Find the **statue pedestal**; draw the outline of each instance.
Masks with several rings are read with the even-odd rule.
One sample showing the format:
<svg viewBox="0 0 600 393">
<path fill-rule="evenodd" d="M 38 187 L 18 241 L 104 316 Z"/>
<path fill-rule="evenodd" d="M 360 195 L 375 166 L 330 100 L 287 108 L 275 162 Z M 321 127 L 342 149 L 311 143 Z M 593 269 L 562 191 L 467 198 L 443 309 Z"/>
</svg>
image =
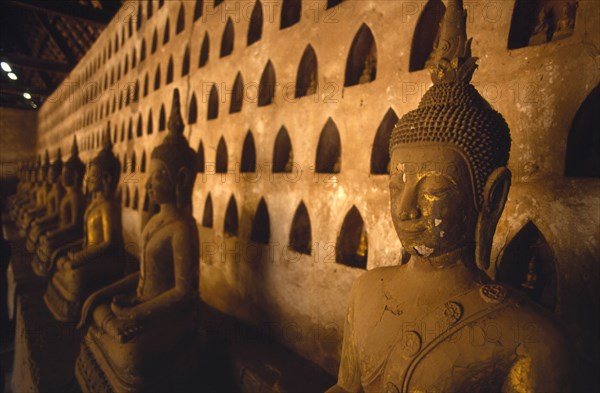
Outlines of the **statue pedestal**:
<svg viewBox="0 0 600 393">
<path fill-rule="evenodd" d="M 79 391 L 74 375 L 75 360 L 77 356 L 81 339 L 81 334 L 76 328 L 74 323 L 63 323 L 55 321 L 42 300 L 45 286 L 18 293 L 16 302 L 15 341 L 15 350 L 12 381 L 11 386 L 13 391 L 18 392 L 50 391 L 73 392 Z"/>
<path fill-rule="evenodd" d="M 201 327 L 202 347 L 200 368 L 205 375 L 201 387 L 206 391 L 274 392 L 322 392 L 335 383 L 335 378 L 327 373 L 317 365 L 305 359 L 271 338 L 269 332 L 262 332 L 214 309 L 203 303 L 201 313 Z"/>
</svg>

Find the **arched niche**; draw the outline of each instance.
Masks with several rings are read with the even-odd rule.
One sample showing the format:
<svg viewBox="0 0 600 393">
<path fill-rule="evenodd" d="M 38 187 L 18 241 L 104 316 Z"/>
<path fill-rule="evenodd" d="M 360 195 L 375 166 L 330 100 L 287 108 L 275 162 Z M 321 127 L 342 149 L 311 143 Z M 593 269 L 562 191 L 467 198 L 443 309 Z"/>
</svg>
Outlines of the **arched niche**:
<svg viewBox="0 0 600 393">
<path fill-rule="evenodd" d="M 186 47 L 183 58 L 181 74 L 181 76 L 185 76 L 189 74 L 190 66 L 190 51 L 189 47 Z"/>
<path fill-rule="evenodd" d="M 316 54 L 312 46 L 309 44 L 305 49 L 300 62 L 297 73 L 295 97 L 298 98 L 316 93 L 318 86 L 318 64 Z"/>
<path fill-rule="evenodd" d="M 166 84 L 169 84 L 173 82 L 173 69 L 174 65 L 173 64 L 173 60 L 170 56 L 167 69 Z"/>
<path fill-rule="evenodd" d="M 269 60 L 263 71 L 260 82 L 259 86 L 258 95 L 258 106 L 264 106 L 272 104 L 274 99 L 275 87 L 276 80 L 275 71 L 271 61 Z"/>
<path fill-rule="evenodd" d="M 177 19 L 176 30 L 176 35 L 177 35 L 182 32 L 185 28 L 185 10 L 183 4 L 181 4 L 179 10 Z"/>
<path fill-rule="evenodd" d="M 572 123 L 568 138 L 565 165 L 565 176 L 583 178 L 600 178 L 600 84 L 594 88 L 577 111 Z"/>
<path fill-rule="evenodd" d="M 153 54 L 156 52 L 158 43 L 157 32 L 157 30 L 155 29 L 153 34 L 151 48 L 151 54 Z"/>
<path fill-rule="evenodd" d="M 146 42 L 144 38 L 142 41 L 140 53 L 140 63 L 144 61 L 146 57 Z"/>
<path fill-rule="evenodd" d="M 163 38 L 163 45 L 167 44 L 169 42 L 170 38 L 170 22 L 168 16 L 165 23 L 165 26 Z"/>
<path fill-rule="evenodd" d="M 228 18 L 223 32 L 220 51 L 220 57 L 224 57 L 229 55 L 233 52 L 234 44 L 234 27 L 231 18 Z"/>
<path fill-rule="evenodd" d="M 253 8 L 252 13 L 250 19 L 249 27 L 247 39 L 247 45 L 249 46 L 261 39 L 262 34 L 263 22 L 263 12 L 261 0 L 257 0 Z"/>
<path fill-rule="evenodd" d="M 149 77 L 147 73 L 146 73 L 144 77 L 143 92 L 143 97 L 145 97 L 148 95 L 149 89 Z"/>
<path fill-rule="evenodd" d="M 205 170 L 205 155 L 203 143 L 201 140 L 197 151 L 198 157 L 198 172 L 203 173 Z"/>
<path fill-rule="evenodd" d="M 133 152 L 132 153 L 131 159 L 130 161 L 128 171 L 130 173 L 135 173 L 137 170 L 137 162 L 136 155 L 135 151 Z"/>
<path fill-rule="evenodd" d="M 312 251 L 312 235 L 310 218 L 306 207 L 303 201 L 301 201 L 296 210 L 293 218 L 289 238 L 289 242 L 290 248 L 297 252 L 308 255 L 310 255 Z"/>
<path fill-rule="evenodd" d="M 195 93 L 193 93 L 188 106 L 188 124 L 195 124 L 197 120 L 197 102 L 196 98 Z"/>
<path fill-rule="evenodd" d="M 219 100 L 218 91 L 216 85 L 217 84 L 213 84 L 209 94 L 207 113 L 207 120 L 210 120 L 215 119 L 218 117 L 219 107 Z"/>
<path fill-rule="evenodd" d="M 232 236 L 238 236 L 238 228 L 239 224 L 237 203 L 235 198 L 232 194 L 228 203 L 225 216 L 224 225 L 224 230 L 225 234 Z"/>
<path fill-rule="evenodd" d="M 152 109 L 150 109 L 148 113 L 147 130 L 147 135 L 151 135 L 153 132 L 153 122 Z"/>
<path fill-rule="evenodd" d="M 371 156 L 371 174 L 389 174 L 390 172 L 389 164 L 390 164 L 389 144 L 392 130 L 399 119 L 394 110 L 391 107 L 387 112 L 379 126 L 374 141 Z"/>
<path fill-rule="evenodd" d="M 228 151 L 226 143 L 223 137 L 221 137 L 218 143 L 216 154 L 216 162 L 215 160 L 216 173 L 227 173 L 228 165 Z"/>
<path fill-rule="evenodd" d="M 366 269 L 368 256 L 368 240 L 367 231 L 363 220 L 356 206 L 353 206 L 345 216 L 336 244 L 336 262 L 348 266 L 356 268 Z"/>
<path fill-rule="evenodd" d="M 359 84 L 368 83 L 375 80 L 377 71 L 377 48 L 375 40 L 370 28 L 363 23 L 354 37 L 347 60 L 345 74 L 345 81 L 344 85 L 348 87 Z"/>
<path fill-rule="evenodd" d="M 145 150 L 142 154 L 142 156 L 140 166 L 140 171 L 141 173 L 145 173 L 146 171 L 146 153 Z"/>
<path fill-rule="evenodd" d="M 281 6 L 280 25 L 280 29 L 283 29 L 292 26 L 300 21 L 302 11 L 302 7 L 301 0 L 283 0 Z"/>
<path fill-rule="evenodd" d="M 160 69 L 160 64 L 159 64 L 156 69 L 155 72 L 154 85 L 154 89 L 155 91 L 159 89 L 160 87 L 161 80 Z"/>
<path fill-rule="evenodd" d="M 551 311 L 555 311 L 557 300 L 557 278 L 556 263 L 554 255 L 544 236 L 533 222 L 528 221 L 509 243 L 505 249 L 498 265 L 496 279 L 526 293 L 535 301 Z"/>
<path fill-rule="evenodd" d="M 128 127 L 127 138 L 128 140 L 132 140 L 133 138 L 133 125 L 131 117 L 129 120 Z"/>
<path fill-rule="evenodd" d="M 153 13 L 153 1 L 148 1 L 147 4 L 147 19 L 150 19 L 152 17 Z"/>
<path fill-rule="evenodd" d="M 552 41 L 556 41 L 571 36 L 574 30 L 575 26 L 578 1 L 552 0 L 516 0 L 514 5 L 513 12 L 508 40 L 508 49 L 516 49 L 525 47 L 545 44 Z"/>
<path fill-rule="evenodd" d="M 137 210 L 139 207 L 139 192 L 137 186 L 134 191 L 134 194 L 132 204 L 132 209 Z"/>
<path fill-rule="evenodd" d="M 273 173 L 288 173 L 292 172 L 293 162 L 293 151 L 290 137 L 286 128 L 282 125 L 276 137 L 273 152 L 273 156 L 272 169 Z"/>
<path fill-rule="evenodd" d="M 165 131 L 166 127 L 166 116 L 164 104 L 161 104 L 161 106 L 159 114 L 159 132 Z"/>
<path fill-rule="evenodd" d="M 203 0 L 197 0 L 195 4 L 194 11 L 193 20 L 196 21 L 203 15 L 204 4 Z"/>
<path fill-rule="evenodd" d="M 208 61 L 209 57 L 209 37 L 208 32 L 205 32 L 200 51 L 199 60 L 199 67 L 202 67 L 206 65 Z"/>
<path fill-rule="evenodd" d="M 332 8 L 338 5 L 344 1 L 345 0 L 327 0 L 326 7 L 328 9 Z"/>
<path fill-rule="evenodd" d="M 213 228 L 213 207 L 212 200 L 210 192 L 209 192 L 206 198 L 203 214 L 202 221 L 202 226 L 209 228 Z"/>
<path fill-rule="evenodd" d="M 250 130 L 249 129 L 244 140 L 242 152 L 241 169 L 241 173 L 250 173 L 256 171 L 256 151 L 254 139 Z"/>
<path fill-rule="evenodd" d="M 140 112 L 138 115 L 136 132 L 136 136 L 139 137 L 143 136 L 143 131 L 142 116 Z"/>
<path fill-rule="evenodd" d="M 238 72 L 234 81 L 231 99 L 230 108 L 229 113 L 235 113 L 240 112 L 242 108 L 244 97 L 244 81 L 241 72 Z"/>
<path fill-rule="evenodd" d="M 320 135 L 317 150 L 315 168 L 316 173 L 339 173 L 341 169 L 341 141 L 338 129 L 334 121 L 329 117 Z"/>
<path fill-rule="evenodd" d="M 125 191 L 124 204 L 123 202 L 124 207 L 130 207 L 130 191 L 128 187 L 125 187 Z"/>
<path fill-rule="evenodd" d="M 264 244 L 268 244 L 270 239 L 270 221 L 269 217 L 268 208 L 264 199 L 265 198 L 261 198 L 257 208 L 253 219 L 251 235 L 251 241 Z"/>
<path fill-rule="evenodd" d="M 441 0 L 429 0 L 425 6 L 418 20 L 413 37 L 411 47 L 411 51 L 409 63 L 409 71 L 412 72 L 425 69 L 427 66 L 439 33 L 440 24 L 446 9 L 445 6 Z"/>
<path fill-rule="evenodd" d="M 142 3 L 140 2 L 138 2 L 137 12 L 136 21 L 135 19 L 136 25 L 136 30 L 140 31 L 142 24 L 143 16 L 142 7 Z"/>
</svg>

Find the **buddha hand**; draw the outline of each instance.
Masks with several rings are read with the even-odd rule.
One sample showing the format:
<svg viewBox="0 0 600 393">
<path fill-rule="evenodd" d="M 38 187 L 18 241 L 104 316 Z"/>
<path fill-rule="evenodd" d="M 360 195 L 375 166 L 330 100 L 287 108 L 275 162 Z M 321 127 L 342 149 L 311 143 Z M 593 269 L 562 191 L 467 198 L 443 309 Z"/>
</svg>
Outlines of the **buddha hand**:
<svg viewBox="0 0 600 393">
<path fill-rule="evenodd" d="M 118 295 L 114 297 L 111 306 L 111 310 L 115 315 L 119 319 L 124 320 L 128 320 L 132 321 L 137 319 L 137 314 L 134 310 L 134 306 L 139 303 L 136 300 L 135 296 L 125 295 Z"/>
</svg>

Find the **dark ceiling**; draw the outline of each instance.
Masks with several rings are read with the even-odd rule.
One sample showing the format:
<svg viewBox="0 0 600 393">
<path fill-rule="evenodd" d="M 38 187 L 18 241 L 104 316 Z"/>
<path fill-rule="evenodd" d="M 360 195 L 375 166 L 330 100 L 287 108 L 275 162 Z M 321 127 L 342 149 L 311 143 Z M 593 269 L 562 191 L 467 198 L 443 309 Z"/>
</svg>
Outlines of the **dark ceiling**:
<svg viewBox="0 0 600 393">
<path fill-rule="evenodd" d="M 16 81 L 10 79 L 7 71 L 0 69 L 0 106 L 35 110 L 57 87 L 85 54 L 121 6 L 123 0 L 3 0 L 0 6 L 1 29 L 0 44 L 0 60 L 7 63 L 17 77 Z M 24 97 L 25 91 L 31 95 L 31 100 Z"/>
</svg>

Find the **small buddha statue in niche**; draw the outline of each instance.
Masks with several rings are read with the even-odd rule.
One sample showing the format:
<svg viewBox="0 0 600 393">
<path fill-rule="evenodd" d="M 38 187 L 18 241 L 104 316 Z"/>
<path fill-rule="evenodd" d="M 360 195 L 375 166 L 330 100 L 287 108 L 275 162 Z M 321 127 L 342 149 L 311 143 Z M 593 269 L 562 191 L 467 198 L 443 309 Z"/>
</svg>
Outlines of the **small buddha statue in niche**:
<svg viewBox="0 0 600 393">
<path fill-rule="evenodd" d="M 547 43 L 550 39 L 550 16 L 549 11 L 546 7 L 542 7 L 539 11 L 536 24 L 531 35 L 529 39 L 529 46 L 538 45 Z"/>
<path fill-rule="evenodd" d="M 562 15 L 558 20 L 556 26 L 556 30 L 552 36 L 552 40 L 558 40 L 566 37 L 572 34 L 574 30 L 576 13 L 577 3 L 568 2 L 568 1 L 563 4 L 561 9 Z"/>
<path fill-rule="evenodd" d="M 79 159 L 77 143 L 74 136 L 70 158 L 63 164 L 61 181 L 66 191 L 60 203 L 55 225 L 42 228 L 36 241 L 35 255 L 32 264 L 33 271 L 40 276 L 47 276 L 52 273 L 58 258 L 64 256 L 69 250 L 81 248 L 83 244 L 83 218 L 86 206 L 86 200 L 82 190 L 82 184 L 85 172 L 85 164 Z"/>
<path fill-rule="evenodd" d="M 45 208 L 46 204 L 46 198 L 51 186 L 47 180 L 50 166 L 50 163 L 48 151 L 46 149 L 44 157 L 44 162 L 36 172 L 37 176 L 36 183 L 32 190 L 32 198 L 30 198 L 29 203 L 21 207 L 18 214 L 17 223 L 21 236 L 25 235 L 24 231 L 31 220 L 31 216 L 36 216 L 41 214 Z"/>
<path fill-rule="evenodd" d="M 28 227 L 26 247 L 29 252 L 34 252 L 36 243 L 41 231 L 56 224 L 58 217 L 58 213 L 61 201 L 65 193 L 65 190 L 60 179 L 63 165 L 60 149 L 59 148 L 56 160 L 51 164 L 48 174 L 49 183 L 51 183 L 51 188 L 47 195 L 46 206 L 37 218 L 33 218 Z"/>
<path fill-rule="evenodd" d="M 197 323 L 196 303 L 199 298 L 198 288 L 199 241 L 196 223 L 192 215 L 191 196 L 198 165 L 196 153 L 189 146 L 183 134 L 184 125 L 180 114 L 179 93 L 177 88 L 174 92 L 172 108 L 168 124 L 169 131 L 163 142 L 152 151 L 146 189 L 152 202 L 160 205 L 160 211 L 150 218 L 143 230 L 140 241 L 140 271 L 97 291 L 86 300 L 79 326 L 89 326 L 76 365 L 76 376 L 83 391 L 136 391 L 173 389 L 175 382 L 185 380 L 185 370 L 193 364 L 189 359 L 194 350 L 193 343 Z"/>
<path fill-rule="evenodd" d="M 511 176 L 507 166 L 510 147 L 510 131 L 502 116 L 492 108 L 469 82 L 477 64 L 471 55 L 465 29 L 466 15 L 460 0 L 450 0 L 440 38 L 449 45 L 440 45 L 436 58 L 437 67 L 432 73 L 433 85 L 423 97 L 418 107 L 401 118 L 394 129 L 390 141 L 391 169 L 390 179 L 391 213 L 395 229 L 410 260 L 403 265 L 373 269 L 360 276 L 351 288 L 338 381 L 328 392 L 499 392 L 568 391 L 570 386 L 568 357 L 564 339 L 552 316 L 524 295 L 491 281 L 481 271 L 488 267 L 493 234 L 507 198 Z M 459 23 L 445 23 L 448 19 Z"/>
<path fill-rule="evenodd" d="M 363 71 L 359 79 L 359 84 L 368 83 L 375 79 L 376 65 L 377 62 L 375 49 L 376 49 L 375 45 L 372 45 L 369 52 L 365 58 Z"/>
<path fill-rule="evenodd" d="M 84 300 L 97 289 L 118 279 L 123 276 L 124 262 L 121 217 L 121 208 L 119 202 L 115 197 L 115 191 L 120 177 L 120 165 L 113 153 L 108 131 L 108 126 L 104 141 L 103 148 L 93 160 L 89 174 L 86 178 L 88 190 L 92 196 L 84 215 L 84 240 L 81 249 L 70 250 L 56 262 L 56 270 L 51 279 L 44 297 L 44 301 L 55 318 L 60 321 L 77 321 L 80 316 L 80 311 Z"/>
</svg>

